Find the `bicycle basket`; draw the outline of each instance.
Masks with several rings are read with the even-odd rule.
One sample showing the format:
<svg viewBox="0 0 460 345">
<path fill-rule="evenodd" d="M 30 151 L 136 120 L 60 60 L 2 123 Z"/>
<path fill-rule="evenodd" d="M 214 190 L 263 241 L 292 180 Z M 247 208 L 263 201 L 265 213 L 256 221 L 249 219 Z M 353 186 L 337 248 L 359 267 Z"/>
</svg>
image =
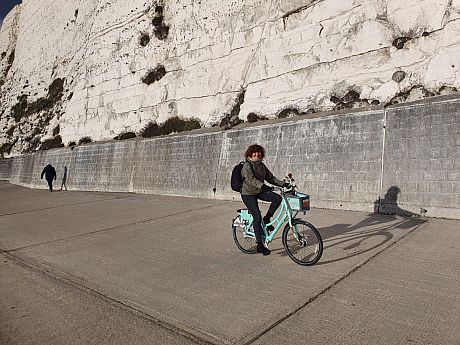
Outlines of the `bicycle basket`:
<svg viewBox="0 0 460 345">
<path fill-rule="evenodd" d="M 306 211 L 310 210 L 310 196 L 306 194 L 298 192 L 295 192 L 295 194 L 286 194 L 286 198 L 289 205 L 292 211 Z"/>
</svg>

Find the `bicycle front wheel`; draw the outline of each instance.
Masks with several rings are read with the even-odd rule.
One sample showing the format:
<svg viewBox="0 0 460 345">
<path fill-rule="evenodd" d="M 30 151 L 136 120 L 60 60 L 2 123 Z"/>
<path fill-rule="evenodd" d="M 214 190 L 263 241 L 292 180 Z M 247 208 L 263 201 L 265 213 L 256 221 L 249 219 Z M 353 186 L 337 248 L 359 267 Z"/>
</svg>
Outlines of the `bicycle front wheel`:
<svg viewBox="0 0 460 345">
<path fill-rule="evenodd" d="M 252 254 L 256 252 L 256 248 L 257 244 L 254 235 L 248 234 L 245 225 L 240 220 L 238 216 L 233 223 L 232 230 L 233 234 L 233 238 L 238 248 L 243 252 L 247 254 Z"/>
<path fill-rule="evenodd" d="M 305 221 L 297 219 L 294 219 L 292 223 L 292 227 L 288 224 L 285 226 L 282 237 L 283 246 L 284 246 L 290 258 L 297 263 L 301 265 L 308 266 L 313 265 L 318 262 L 322 255 L 323 249 L 323 244 L 322 239 L 317 229 L 311 224 Z"/>
</svg>

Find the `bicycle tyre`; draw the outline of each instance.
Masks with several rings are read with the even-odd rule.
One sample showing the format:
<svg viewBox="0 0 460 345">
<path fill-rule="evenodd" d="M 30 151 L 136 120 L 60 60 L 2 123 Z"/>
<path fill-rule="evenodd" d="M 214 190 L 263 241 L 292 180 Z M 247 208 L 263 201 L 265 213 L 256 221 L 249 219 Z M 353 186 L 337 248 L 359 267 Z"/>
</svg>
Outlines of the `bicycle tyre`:
<svg viewBox="0 0 460 345">
<path fill-rule="evenodd" d="M 291 222 L 294 228 L 295 226 L 301 237 L 300 240 L 296 238 L 289 224 L 286 225 L 283 231 L 282 240 L 283 245 L 290 258 L 299 265 L 308 266 L 313 265 L 319 261 L 323 252 L 323 241 L 317 229 L 311 224 L 303 220 L 295 219 Z"/>
<path fill-rule="evenodd" d="M 243 226 L 238 226 L 234 225 L 239 223 L 234 221 L 232 226 L 233 238 L 237 247 L 244 253 L 248 254 L 252 254 L 256 253 L 256 248 L 257 244 L 255 238 L 253 237 L 249 237 L 245 235 L 245 227 Z"/>
</svg>

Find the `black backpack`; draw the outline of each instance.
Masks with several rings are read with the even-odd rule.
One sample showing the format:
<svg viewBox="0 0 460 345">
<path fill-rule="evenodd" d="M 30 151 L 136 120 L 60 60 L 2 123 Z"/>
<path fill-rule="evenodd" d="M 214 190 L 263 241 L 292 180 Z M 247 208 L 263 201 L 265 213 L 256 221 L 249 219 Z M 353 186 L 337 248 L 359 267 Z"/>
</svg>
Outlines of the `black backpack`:
<svg viewBox="0 0 460 345">
<path fill-rule="evenodd" d="M 232 171 L 231 178 L 231 189 L 236 192 L 241 192 L 243 183 L 243 178 L 241 173 L 242 171 L 243 166 L 245 162 L 242 161 L 236 165 L 235 166 Z"/>
</svg>

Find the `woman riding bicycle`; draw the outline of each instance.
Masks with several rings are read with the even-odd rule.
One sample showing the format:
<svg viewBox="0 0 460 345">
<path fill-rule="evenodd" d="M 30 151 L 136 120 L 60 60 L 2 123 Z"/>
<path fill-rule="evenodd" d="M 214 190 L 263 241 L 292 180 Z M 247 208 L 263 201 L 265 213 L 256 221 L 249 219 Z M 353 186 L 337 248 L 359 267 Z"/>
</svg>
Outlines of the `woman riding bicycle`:
<svg viewBox="0 0 460 345">
<path fill-rule="evenodd" d="M 273 185 L 281 187 L 289 187 L 289 184 L 274 177 L 262 161 L 265 155 L 265 151 L 263 147 L 259 145 L 252 145 L 247 148 L 245 155 L 246 160 L 243 166 L 241 174 L 242 174 L 243 182 L 241 193 L 241 197 L 249 212 L 253 218 L 253 226 L 257 244 L 257 253 L 261 253 L 264 255 L 269 255 L 271 251 L 264 246 L 262 242 L 263 231 L 261 223 L 263 219 L 264 224 L 270 223 L 270 219 L 278 208 L 282 200 L 281 196 L 273 192 L 273 187 L 264 184 L 264 180 Z M 271 202 L 270 206 L 266 214 L 262 219 L 258 203 L 258 199 L 265 201 Z"/>
</svg>

